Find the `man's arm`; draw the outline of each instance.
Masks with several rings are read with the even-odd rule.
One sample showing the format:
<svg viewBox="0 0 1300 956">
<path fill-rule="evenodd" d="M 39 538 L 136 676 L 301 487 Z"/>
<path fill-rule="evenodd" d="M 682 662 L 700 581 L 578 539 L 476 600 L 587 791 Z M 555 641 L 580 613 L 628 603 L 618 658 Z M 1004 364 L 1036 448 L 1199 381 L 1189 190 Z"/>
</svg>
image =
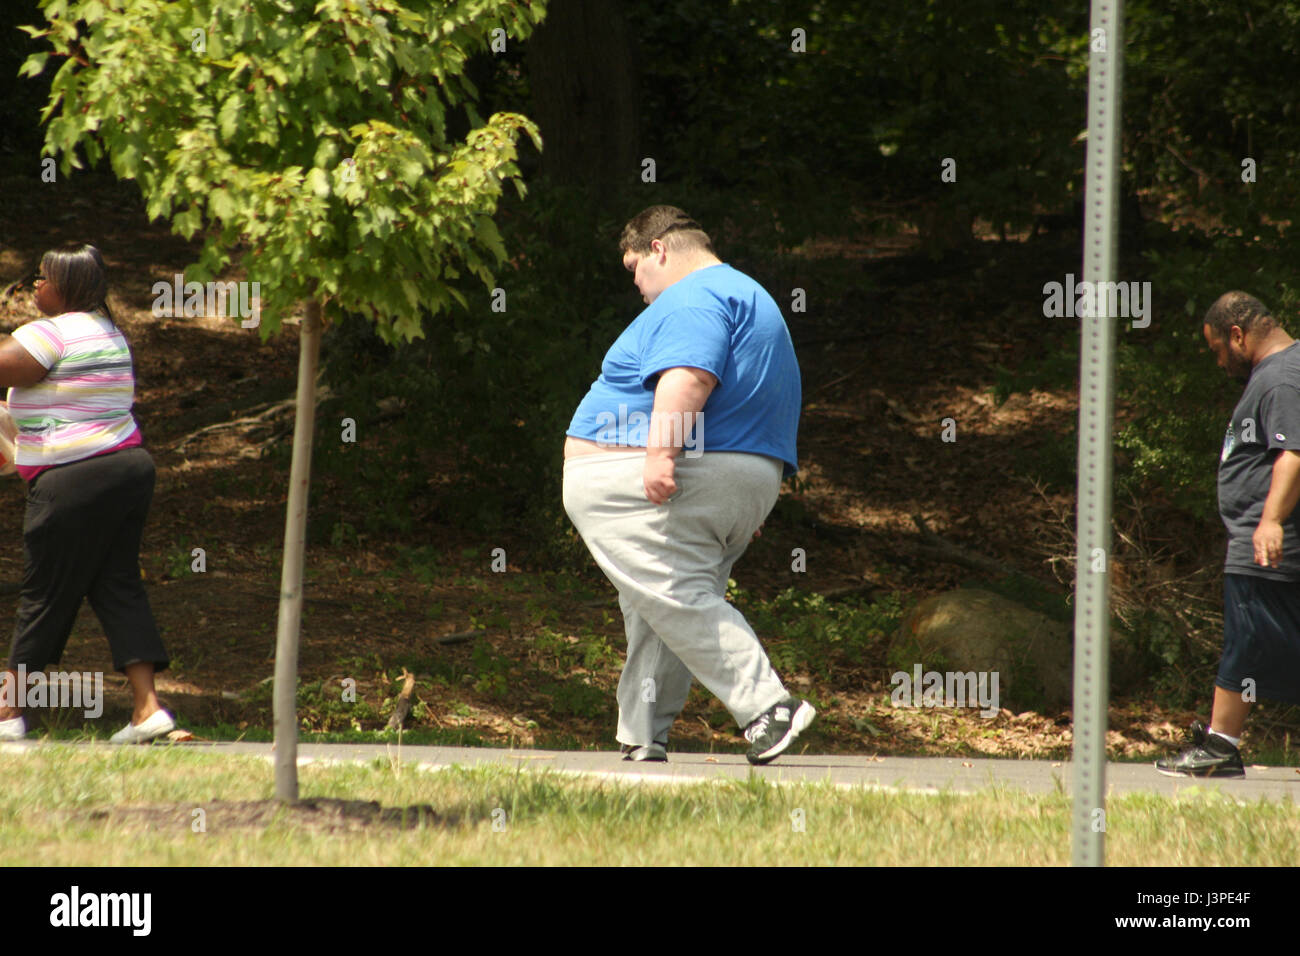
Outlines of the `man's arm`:
<svg viewBox="0 0 1300 956">
<path fill-rule="evenodd" d="M 1261 520 L 1253 536 L 1254 558 L 1255 563 L 1264 566 L 1277 566 L 1282 560 L 1283 534 L 1282 522 L 1290 516 L 1300 498 L 1300 452 L 1284 448 L 1273 463 L 1270 489 L 1264 505 Z"/>
<path fill-rule="evenodd" d="M 711 393 L 718 381 L 710 372 L 692 367 L 677 367 L 661 372 L 655 391 L 655 400 L 647 443 L 644 483 L 647 498 L 656 505 L 665 503 L 676 491 L 675 460 Z"/>
</svg>

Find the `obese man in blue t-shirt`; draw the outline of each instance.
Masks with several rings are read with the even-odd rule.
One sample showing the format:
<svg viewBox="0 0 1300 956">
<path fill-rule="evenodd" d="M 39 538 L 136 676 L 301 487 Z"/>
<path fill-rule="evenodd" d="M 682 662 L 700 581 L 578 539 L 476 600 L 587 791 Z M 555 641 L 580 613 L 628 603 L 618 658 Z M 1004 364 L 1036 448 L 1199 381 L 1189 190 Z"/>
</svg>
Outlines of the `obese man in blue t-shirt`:
<svg viewBox="0 0 1300 956">
<path fill-rule="evenodd" d="M 788 694 L 753 631 L 724 596 L 731 569 L 774 506 L 782 478 L 797 471 L 796 437 L 801 398 L 800 376 L 788 330 L 774 300 L 757 282 L 720 261 L 703 229 L 676 206 L 651 206 L 627 223 L 620 241 L 623 260 L 647 306 L 609 348 L 596 381 L 575 412 L 566 435 L 564 477 L 564 507 L 597 562 L 618 589 L 628 643 L 627 659 L 618 688 L 618 735 L 626 760 L 665 760 L 669 731 L 696 678 L 725 704 L 750 744 L 749 762 L 765 764 L 787 749 L 816 716 L 812 705 Z"/>
</svg>

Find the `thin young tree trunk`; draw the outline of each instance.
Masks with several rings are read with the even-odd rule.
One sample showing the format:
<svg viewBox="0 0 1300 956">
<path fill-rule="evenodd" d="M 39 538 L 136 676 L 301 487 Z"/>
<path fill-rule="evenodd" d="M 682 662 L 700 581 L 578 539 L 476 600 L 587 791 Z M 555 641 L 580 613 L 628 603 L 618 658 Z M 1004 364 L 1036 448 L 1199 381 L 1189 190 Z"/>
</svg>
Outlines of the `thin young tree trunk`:
<svg viewBox="0 0 1300 956">
<path fill-rule="evenodd" d="M 321 335 L 321 309 L 319 301 L 312 299 L 307 304 L 306 316 L 301 324 L 296 416 L 289 491 L 287 505 L 277 637 L 273 706 L 274 720 L 276 798 L 282 802 L 297 802 L 298 784 L 296 768 L 297 738 L 296 695 L 299 638 L 302 604 L 303 563 L 315 411 L 316 381 Z"/>
</svg>

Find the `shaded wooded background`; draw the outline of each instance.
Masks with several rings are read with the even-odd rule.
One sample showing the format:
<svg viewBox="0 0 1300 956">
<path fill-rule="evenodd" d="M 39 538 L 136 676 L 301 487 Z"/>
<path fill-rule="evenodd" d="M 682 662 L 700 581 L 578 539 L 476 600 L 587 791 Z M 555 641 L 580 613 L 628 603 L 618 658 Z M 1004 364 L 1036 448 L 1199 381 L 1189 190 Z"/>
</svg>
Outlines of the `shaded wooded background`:
<svg viewBox="0 0 1300 956">
<path fill-rule="evenodd" d="M 559 506 L 558 441 L 610 342 L 641 307 L 615 250 L 622 222 L 652 202 L 682 205 L 709 228 L 724 258 L 761 279 L 786 308 L 796 287 L 806 291 L 808 311 L 786 310 L 809 388 L 847 380 L 844 402 L 860 404 L 885 370 L 871 366 L 873 350 L 918 380 L 955 367 L 1000 401 L 1038 389 L 1071 390 L 1077 370 L 1077 325 L 1041 318 L 1042 285 L 1079 271 L 1078 215 L 1084 158 L 1088 6 L 1032 0 L 732 0 L 726 3 L 551 0 L 548 20 L 532 39 L 473 62 L 468 72 L 482 93 L 477 113 L 516 109 L 540 123 L 546 149 L 521 156 L 530 195 L 506 202 L 499 218 L 512 263 L 497 275 L 508 309 L 493 313 L 485 289 L 464 283 L 472 308 L 438 321 L 415 347 L 394 352 L 361 321 L 331 328 L 324 353 L 333 404 L 375 410 L 358 424 L 370 439 L 362 456 L 335 441 L 317 443 L 328 490 L 313 502 L 319 534 L 411 537 L 432 521 L 473 531 L 506 528 L 527 532 L 536 562 L 586 567 Z M 1205 355 L 1198 318 L 1222 290 L 1246 288 L 1292 324 L 1300 296 L 1293 274 L 1300 247 L 1293 228 L 1300 143 L 1293 92 L 1300 65 L 1300 3 L 1131 0 L 1126 6 L 1122 252 L 1124 280 L 1153 282 L 1153 325 L 1120 334 L 1117 500 L 1163 510 L 1163 521 L 1215 527 L 1214 461 L 1236 389 Z M 53 69 L 33 81 L 15 76 L 32 43 L 14 26 L 41 21 L 33 0 L 8 0 L 0 14 L 0 170 L 11 190 L 39 182 L 40 112 Z M 1074 436 L 1067 430 L 1007 469 L 1065 491 L 1072 488 Z M 900 304 L 899 287 L 925 281 L 966 284 L 971 292 L 959 305 Z M 979 364 L 966 343 L 946 351 L 950 331 L 974 325 L 994 348 L 1015 349 L 1016 362 Z M 1168 661 L 1186 656 L 1170 617 L 1147 642 Z M 1213 549 L 1191 541 L 1159 556 L 1162 562 L 1204 563 Z M 0 246 L 26 248 L 15 216 L 0 211 Z M 837 345 L 859 349 L 866 363 L 842 369 Z M 444 455 L 436 486 L 430 481 L 429 450 Z M 941 179 L 944 159 L 956 161 L 956 182 Z M 644 161 L 654 160 L 654 182 L 643 181 Z"/>
</svg>

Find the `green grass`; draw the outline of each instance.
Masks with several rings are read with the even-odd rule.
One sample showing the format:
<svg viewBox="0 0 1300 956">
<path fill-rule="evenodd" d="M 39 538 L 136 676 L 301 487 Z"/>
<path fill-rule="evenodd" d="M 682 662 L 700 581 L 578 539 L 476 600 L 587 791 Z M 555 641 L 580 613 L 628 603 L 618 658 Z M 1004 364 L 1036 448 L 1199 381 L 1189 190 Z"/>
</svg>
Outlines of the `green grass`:
<svg viewBox="0 0 1300 956">
<path fill-rule="evenodd" d="M 194 831 L 188 823 L 198 808 L 218 820 L 213 801 L 263 800 L 273 796 L 273 768 L 264 760 L 189 750 L 53 748 L 19 754 L 0 754 L 0 864 L 15 865 L 607 865 L 1024 865 L 1025 861 L 1062 866 L 1070 863 L 1071 800 L 1061 794 L 1037 795 L 1001 788 L 970 795 L 921 795 L 838 789 L 828 784 L 774 785 L 759 779 L 673 786 L 596 781 L 543 771 L 494 767 L 429 773 L 386 759 L 364 765 L 308 766 L 299 771 L 301 796 L 378 801 L 386 807 L 428 805 L 456 822 L 403 831 L 375 826 L 363 831 L 323 834 L 281 817 L 264 828 Z M 1193 790 L 1174 798 L 1138 794 L 1113 799 L 1107 808 L 1107 862 L 1112 865 L 1292 865 L 1300 848 L 1300 811 L 1292 801 L 1237 804 L 1214 791 Z M 179 823 L 155 827 L 91 818 L 94 809 L 163 805 L 179 808 Z"/>
</svg>

